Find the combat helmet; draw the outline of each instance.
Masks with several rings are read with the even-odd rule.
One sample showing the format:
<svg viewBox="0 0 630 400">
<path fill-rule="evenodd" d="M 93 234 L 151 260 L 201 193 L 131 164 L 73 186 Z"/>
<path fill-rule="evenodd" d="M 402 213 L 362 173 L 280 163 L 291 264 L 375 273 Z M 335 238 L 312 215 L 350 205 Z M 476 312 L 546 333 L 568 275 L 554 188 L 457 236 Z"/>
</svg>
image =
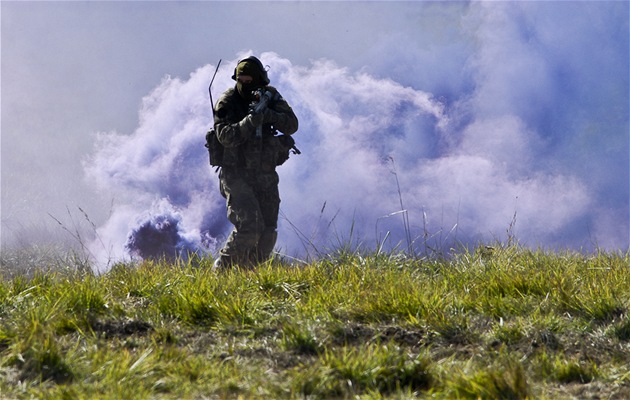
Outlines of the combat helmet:
<svg viewBox="0 0 630 400">
<path fill-rule="evenodd" d="M 263 86 L 267 86 L 270 82 L 267 73 L 267 71 L 260 60 L 254 56 L 250 56 L 244 59 L 239 60 L 234 70 L 234 72 L 231 78 L 236 81 L 237 76 L 239 72 L 247 71 L 244 73 L 253 77 L 256 82 Z"/>
</svg>

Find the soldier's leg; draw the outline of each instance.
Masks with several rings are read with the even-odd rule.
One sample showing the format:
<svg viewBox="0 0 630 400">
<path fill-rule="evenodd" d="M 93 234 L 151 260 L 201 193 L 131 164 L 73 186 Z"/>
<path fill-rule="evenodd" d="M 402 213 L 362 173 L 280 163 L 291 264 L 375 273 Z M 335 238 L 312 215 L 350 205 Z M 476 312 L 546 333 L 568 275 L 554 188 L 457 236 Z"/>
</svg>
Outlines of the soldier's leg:
<svg viewBox="0 0 630 400">
<path fill-rule="evenodd" d="M 274 172 L 274 176 L 270 177 L 264 190 L 258 194 L 260 208 L 264 222 L 264 228 L 258 241 L 256 257 L 258 262 L 264 262 L 271 256 L 277 239 L 277 225 L 280 201 L 278 186 L 278 178 Z"/>
<path fill-rule="evenodd" d="M 221 188 L 227 200 L 227 215 L 229 220 L 234 226 L 234 228 L 220 253 L 219 266 L 224 268 L 236 265 L 247 268 L 251 267 L 250 262 L 255 251 L 260 237 L 264 229 L 264 222 L 261 210 L 253 188 L 244 180 L 230 175 L 227 179 L 222 179 L 221 184 Z"/>
</svg>

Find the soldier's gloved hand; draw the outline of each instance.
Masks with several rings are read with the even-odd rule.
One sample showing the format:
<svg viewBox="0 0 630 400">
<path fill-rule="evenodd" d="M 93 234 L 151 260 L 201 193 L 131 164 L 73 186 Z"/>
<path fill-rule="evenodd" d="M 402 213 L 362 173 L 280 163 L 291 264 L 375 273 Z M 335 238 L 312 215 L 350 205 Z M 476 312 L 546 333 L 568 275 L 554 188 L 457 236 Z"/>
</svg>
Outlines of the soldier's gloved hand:
<svg viewBox="0 0 630 400">
<path fill-rule="evenodd" d="M 245 117 L 238 123 L 239 130 L 241 133 L 241 137 L 245 138 L 249 137 L 255 131 L 258 126 L 262 125 L 264 118 L 264 113 L 260 113 L 255 115 L 249 114 Z"/>
<path fill-rule="evenodd" d="M 241 120 L 237 124 L 238 132 L 240 137 L 242 141 L 249 139 L 254 133 L 259 126 L 261 125 L 264 117 L 262 112 L 261 114 L 255 115 L 248 114 Z"/>
<path fill-rule="evenodd" d="M 252 126 L 257 127 L 263 124 L 264 122 L 264 112 L 261 113 L 248 115 L 246 118 L 249 118 L 252 125 Z"/>
</svg>

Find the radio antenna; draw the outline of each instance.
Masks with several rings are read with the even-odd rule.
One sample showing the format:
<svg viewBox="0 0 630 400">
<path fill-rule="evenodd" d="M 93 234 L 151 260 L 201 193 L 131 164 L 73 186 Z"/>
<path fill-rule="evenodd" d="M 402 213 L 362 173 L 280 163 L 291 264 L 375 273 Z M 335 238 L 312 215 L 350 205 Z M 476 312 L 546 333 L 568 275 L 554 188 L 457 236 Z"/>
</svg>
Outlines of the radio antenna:
<svg viewBox="0 0 630 400">
<path fill-rule="evenodd" d="M 214 116 L 214 107 L 211 89 L 213 82 L 217 73 L 222 60 L 220 59 L 218 63 L 212 78 L 210 82 L 209 89 L 209 95 L 213 113 Z"/>
</svg>

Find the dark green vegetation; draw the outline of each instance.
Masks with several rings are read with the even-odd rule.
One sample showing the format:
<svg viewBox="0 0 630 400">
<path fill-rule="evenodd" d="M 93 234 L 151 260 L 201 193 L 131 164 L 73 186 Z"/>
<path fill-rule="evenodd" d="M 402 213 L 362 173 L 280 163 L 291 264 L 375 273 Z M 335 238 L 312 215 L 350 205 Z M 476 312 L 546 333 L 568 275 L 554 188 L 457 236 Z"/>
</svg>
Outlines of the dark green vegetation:
<svg viewBox="0 0 630 400">
<path fill-rule="evenodd" d="M 461 253 L 448 260 L 418 260 L 396 255 L 349 253 L 298 268 L 271 262 L 254 271 L 232 272 L 216 275 L 210 271 L 211 260 L 202 260 L 194 266 L 147 262 L 139 265 L 117 265 L 108 273 L 97 277 L 88 272 L 48 271 L 16 276 L 5 274 L 0 284 L 0 398 L 202 399 L 219 398 L 363 398 L 511 399 L 630 398 L 630 256 L 626 254 L 551 254 L 507 245 Z"/>
</svg>

